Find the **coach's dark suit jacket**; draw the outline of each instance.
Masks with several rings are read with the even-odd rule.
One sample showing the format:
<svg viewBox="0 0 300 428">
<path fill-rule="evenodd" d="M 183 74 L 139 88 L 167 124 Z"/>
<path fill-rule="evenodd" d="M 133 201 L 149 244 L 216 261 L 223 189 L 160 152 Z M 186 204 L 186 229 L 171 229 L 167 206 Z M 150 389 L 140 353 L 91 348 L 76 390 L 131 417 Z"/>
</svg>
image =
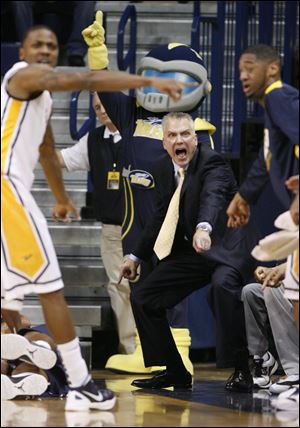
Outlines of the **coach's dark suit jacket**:
<svg viewBox="0 0 300 428">
<path fill-rule="evenodd" d="M 252 276 L 256 261 L 250 255 L 251 251 L 256 244 L 259 238 L 258 230 L 251 224 L 238 229 L 230 229 L 226 227 L 227 220 L 226 209 L 236 191 L 236 183 L 231 168 L 221 155 L 204 145 L 199 145 L 188 167 L 181 192 L 179 223 L 173 248 L 187 239 L 191 246 L 196 227 L 199 222 L 207 222 L 211 224 L 213 231 L 211 236 L 212 246 L 208 252 L 200 254 L 201 256 L 233 267 L 239 271 L 245 281 Z M 176 187 L 174 173 L 174 168 L 171 158 L 166 154 L 157 164 L 156 184 L 157 204 L 155 214 L 152 221 L 148 224 L 133 254 L 143 260 L 147 260 L 153 253 L 153 248 L 160 229 L 165 217 L 171 199 Z"/>
</svg>

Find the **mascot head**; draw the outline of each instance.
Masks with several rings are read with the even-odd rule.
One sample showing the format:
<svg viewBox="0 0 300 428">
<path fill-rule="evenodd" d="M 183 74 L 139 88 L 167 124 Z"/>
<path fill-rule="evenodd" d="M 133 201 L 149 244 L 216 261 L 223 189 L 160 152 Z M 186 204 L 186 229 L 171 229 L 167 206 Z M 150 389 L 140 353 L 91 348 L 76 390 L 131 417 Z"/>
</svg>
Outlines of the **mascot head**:
<svg viewBox="0 0 300 428">
<path fill-rule="evenodd" d="M 198 86 L 185 87 L 180 100 L 175 102 L 166 94 L 161 93 L 154 88 L 148 87 L 137 89 L 137 102 L 145 109 L 155 113 L 177 111 L 192 111 L 199 107 L 206 96 L 211 90 L 211 85 L 207 78 L 207 71 L 200 55 L 194 50 L 190 46 L 176 43 L 172 43 L 164 45 L 160 45 L 149 52 L 141 61 L 138 69 L 137 74 L 149 77 L 158 77 L 173 78 L 179 81 L 186 82 L 197 82 Z"/>
</svg>

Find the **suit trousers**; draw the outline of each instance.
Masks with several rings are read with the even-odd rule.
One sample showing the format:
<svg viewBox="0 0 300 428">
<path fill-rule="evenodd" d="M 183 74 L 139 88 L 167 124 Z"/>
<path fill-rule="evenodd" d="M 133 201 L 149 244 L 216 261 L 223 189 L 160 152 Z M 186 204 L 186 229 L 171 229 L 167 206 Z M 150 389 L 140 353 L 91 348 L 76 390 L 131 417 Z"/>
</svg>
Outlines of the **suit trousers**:
<svg viewBox="0 0 300 428">
<path fill-rule="evenodd" d="M 119 285 L 118 282 L 120 268 L 123 262 L 123 254 L 121 240 L 121 226 L 106 224 L 102 224 L 102 228 L 100 242 L 101 254 L 105 270 L 108 277 L 107 290 L 111 300 L 111 305 L 115 316 L 119 338 L 119 352 L 121 353 L 130 354 L 134 352 L 135 346 L 135 323 L 130 303 L 130 289 L 129 282 L 124 278 Z"/>
<path fill-rule="evenodd" d="M 176 328 L 185 329 L 189 328 L 188 321 L 188 299 L 184 299 L 177 304 L 177 305 L 172 308 L 167 310 L 167 316 L 168 322 L 171 327 L 175 329 Z M 147 277 L 155 268 L 157 266 L 158 260 L 156 256 L 154 255 L 149 262 L 144 262 L 142 261 L 139 269 L 140 275 L 135 282 L 130 282 L 131 288 L 136 286 L 139 282 L 143 282 Z"/>
<path fill-rule="evenodd" d="M 235 354 L 241 349 L 247 349 L 247 344 L 244 309 L 241 297 L 244 280 L 237 270 L 227 265 L 221 265 L 219 264 L 213 273 L 211 279 L 211 287 L 208 292 L 207 299 L 210 307 L 214 315 L 216 323 L 216 364 L 218 368 L 226 368 L 235 367 L 237 363 L 236 358 L 240 358 Z"/>
<path fill-rule="evenodd" d="M 179 355 L 169 327 L 166 314 L 167 309 L 172 308 L 193 292 L 211 282 L 230 290 L 223 293 L 225 300 L 222 307 L 216 307 L 215 314 L 217 318 L 217 328 L 220 327 L 224 336 L 222 340 L 229 358 L 234 362 L 234 354 L 236 349 L 246 344 L 245 338 L 244 323 L 239 323 L 244 317 L 242 301 L 235 302 L 240 294 L 241 282 L 240 274 L 232 267 L 217 263 L 195 252 L 188 242 L 183 244 L 178 250 L 174 250 L 171 255 L 161 261 L 150 275 L 142 282 L 132 287 L 131 298 L 132 307 L 143 350 L 145 367 L 156 365 L 161 366 L 171 364 L 178 361 Z"/>
<path fill-rule="evenodd" d="M 263 356 L 268 349 L 269 346 L 267 324 L 269 319 L 277 352 L 283 368 L 286 375 L 293 375 L 299 373 L 299 338 L 297 329 L 294 321 L 293 306 L 291 302 L 284 297 L 284 290 L 283 286 L 276 288 L 267 288 L 263 291 L 261 284 L 256 283 L 252 283 L 244 286 L 242 295 L 245 311 L 247 336 L 248 340 L 248 348 L 251 355 L 256 355 Z"/>
</svg>

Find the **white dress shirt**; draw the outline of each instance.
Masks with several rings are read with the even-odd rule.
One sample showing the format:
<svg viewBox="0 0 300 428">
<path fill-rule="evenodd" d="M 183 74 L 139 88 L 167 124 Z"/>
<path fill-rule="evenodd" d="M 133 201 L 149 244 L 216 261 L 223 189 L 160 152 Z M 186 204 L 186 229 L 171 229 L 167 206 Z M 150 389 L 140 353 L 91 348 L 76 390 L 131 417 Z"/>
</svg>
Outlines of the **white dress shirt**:
<svg viewBox="0 0 300 428">
<path fill-rule="evenodd" d="M 66 167 L 69 172 L 80 170 L 85 170 L 89 172 L 90 168 L 88 156 L 88 134 L 86 134 L 75 144 L 73 146 L 60 150 L 63 157 Z M 120 142 L 121 138 L 119 131 L 112 132 L 106 127 L 105 127 L 103 139 L 109 139 L 110 135 L 113 135 L 113 139 L 114 143 Z"/>
</svg>

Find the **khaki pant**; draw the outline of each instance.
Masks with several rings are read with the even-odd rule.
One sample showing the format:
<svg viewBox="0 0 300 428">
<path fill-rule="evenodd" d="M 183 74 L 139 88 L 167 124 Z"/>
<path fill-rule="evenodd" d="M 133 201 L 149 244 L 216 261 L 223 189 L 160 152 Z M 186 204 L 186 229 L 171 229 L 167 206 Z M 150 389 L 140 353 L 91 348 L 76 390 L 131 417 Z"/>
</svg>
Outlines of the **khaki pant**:
<svg viewBox="0 0 300 428">
<path fill-rule="evenodd" d="M 130 354 L 134 352 L 135 346 L 135 323 L 130 302 L 130 289 L 129 282 L 123 278 L 119 285 L 117 285 L 118 281 L 120 268 L 123 262 L 123 254 L 121 240 L 121 226 L 102 224 L 102 228 L 100 242 L 101 255 L 106 272 L 109 279 L 107 286 L 107 291 L 111 300 L 111 305 L 115 315 L 116 319 L 119 338 L 119 352 L 121 353 Z"/>
</svg>

